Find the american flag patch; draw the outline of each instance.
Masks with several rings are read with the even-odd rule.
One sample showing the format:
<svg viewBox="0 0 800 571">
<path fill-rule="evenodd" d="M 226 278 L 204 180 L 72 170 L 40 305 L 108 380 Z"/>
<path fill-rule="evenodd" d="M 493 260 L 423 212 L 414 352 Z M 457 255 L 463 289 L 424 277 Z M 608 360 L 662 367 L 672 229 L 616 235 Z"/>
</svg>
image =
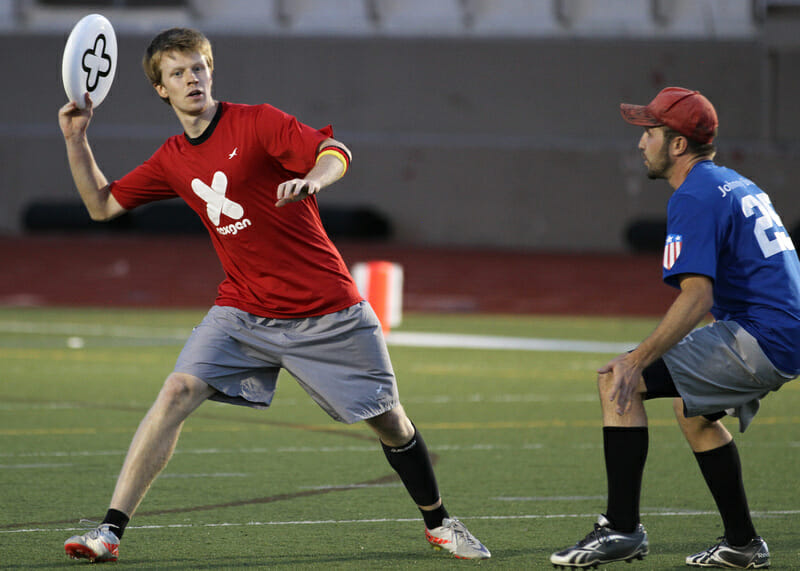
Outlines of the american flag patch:
<svg viewBox="0 0 800 571">
<path fill-rule="evenodd" d="M 663 261 L 663 267 L 667 270 L 671 270 L 680 254 L 682 246 L 682 235 L 671 234 L 667 236 L 664 250 Z"/>
</svg>

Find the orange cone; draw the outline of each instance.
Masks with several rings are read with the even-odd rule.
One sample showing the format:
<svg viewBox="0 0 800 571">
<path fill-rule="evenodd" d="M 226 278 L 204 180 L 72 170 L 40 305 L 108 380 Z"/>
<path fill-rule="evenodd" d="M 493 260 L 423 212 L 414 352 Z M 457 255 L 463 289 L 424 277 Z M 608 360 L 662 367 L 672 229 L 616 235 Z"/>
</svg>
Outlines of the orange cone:
<svg viewBox="0 0 800 571">
<path fill-rule="evenodd" d="M 369 302 L 380 321 L 384 334 L 389 333 L 392 327 L 398 326 L 402 319 L 402 299 L 403 271 L 401 265 L 388 261 L 370 261 L 353 264 L 352 274 L 361 295 Z"/>
</svg>

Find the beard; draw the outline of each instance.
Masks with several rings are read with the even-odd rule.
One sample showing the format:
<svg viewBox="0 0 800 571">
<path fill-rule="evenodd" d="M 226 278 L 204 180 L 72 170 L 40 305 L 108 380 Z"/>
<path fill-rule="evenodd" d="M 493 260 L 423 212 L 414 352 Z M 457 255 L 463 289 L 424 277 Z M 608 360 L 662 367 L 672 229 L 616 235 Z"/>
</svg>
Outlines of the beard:
<svg viewBox="0 0 800 571">
<path fill-rule="evenodd" d="M 659 150 L 651 159 L 647 159 L 647 177 L 652 180 L 666 178 L 669 171 L 672 166 L 672 162 L 670 158 L 668 145 L 664 144 Z"/>
</svg>

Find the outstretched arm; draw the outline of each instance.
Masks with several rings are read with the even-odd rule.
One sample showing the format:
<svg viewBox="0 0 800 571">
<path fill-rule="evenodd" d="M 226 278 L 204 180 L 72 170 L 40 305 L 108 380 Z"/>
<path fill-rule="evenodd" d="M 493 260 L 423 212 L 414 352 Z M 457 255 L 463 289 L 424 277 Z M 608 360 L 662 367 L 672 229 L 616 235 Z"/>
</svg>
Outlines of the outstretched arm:
<svg viewBox="0 0 800 571">
<path fill-rule="evenodd" d="M 610 394 L 610 400 L 617 402 L 617 413 L 621 415 L 625 413 L 630 405 L 631 399 L 639 384 L 643 370 L 686 336 L 710 310 L 713 304 L 713 281 L 704 275 L 685 274 L 680 281 L 681 292 L 670 307 L 662 320 L 653 332 L 633 351 L 618 356 L 599 369 L 597 373 L 614 373 L 614 386 Z"/>
<path fill-rule="evenodd" d="M 75 184 L 91 218 L 98 221 L 103 221 L 111 219 L 125 212 L 110 192 L 108 182 L 95 160 L 87 136 L 87 129 L 93 113 L 91 101 L 87 93 L 86 97 L 87 105 L 85 109 L 80 109 L 74 101 L 63 106 L 59 111 L 59 124 L 64 136 L 69 164 Z"/>
<path fill-rule="evenodd" d="M 323 151 L 318 157 L 316 165 L 302 178 L 298 178 L 283 182 L 278 186 L 276 207 L 280 207 L 292 202 L 296 202 L 316 193 L 338 180 L 344 175 L 347 169 L 351 155 L 349 149 L 342 143 L 332 138 L 328 138 L 319 145 L 320 150 L 331 147 L 341 150 L 341 154 L 337 151 Z"/>
</svg>

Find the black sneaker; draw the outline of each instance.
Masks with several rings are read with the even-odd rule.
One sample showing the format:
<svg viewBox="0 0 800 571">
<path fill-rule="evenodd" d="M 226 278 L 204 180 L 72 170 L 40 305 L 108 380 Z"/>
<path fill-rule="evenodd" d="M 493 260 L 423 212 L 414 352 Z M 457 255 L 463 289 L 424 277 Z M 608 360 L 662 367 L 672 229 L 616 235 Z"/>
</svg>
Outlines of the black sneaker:
<svg viewBox="0 0 800 571">
<path fill-rule="evenodd" d="M 725 538 L 721 537 L 719 543 L 703 551 L 690 556 L 686 558 L 686 565 L 697 567 L 709 567 L 743 569 L 755 569 L 768 568 L 770 564 L 770 557 L 767 543 L 760 537 L 754 537 L 747 546 L 741 547 L 735 547 L 730 545 Z"/>
<path fill-rule="evenodd" d="M 564 567 L 579 568 L 596 567 L 601 564 L 622 561 L 630 562 L 634 559 L 643 559 L 649 552 L 647 533 L 640 523 L 634 532 L 628 533 L 619 532 L 610 528 L 610 522 L 605 516 L 601 514 L 593 530 L 582 540 L 573 546 L 552 554 L 550 558 L 551 563 L 557 568 Z"/>
</svg>

